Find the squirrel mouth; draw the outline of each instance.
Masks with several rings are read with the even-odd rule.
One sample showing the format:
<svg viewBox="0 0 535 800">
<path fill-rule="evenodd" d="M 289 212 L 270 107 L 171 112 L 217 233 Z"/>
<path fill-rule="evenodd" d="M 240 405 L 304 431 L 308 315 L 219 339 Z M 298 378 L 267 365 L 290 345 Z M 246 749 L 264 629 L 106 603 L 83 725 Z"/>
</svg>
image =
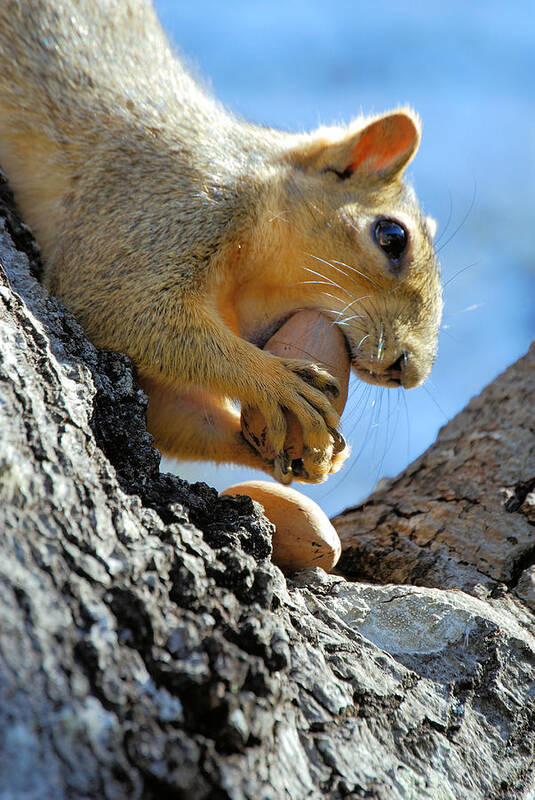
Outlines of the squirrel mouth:
<svg viewBox="0 0 535 800">
<path fill-rule="evenodd" d="M 395 388 L 403 386 L 403 368 L 405 355 L 403 354 L 391 364 L 385 367 L 379 365 L 374 369 L 363 367 L 356 359 L 352 359 L 352 366 L 358 378 L 370 384 L 391 388 Z"/>
<path fill-rule="evenodd" d="M 392 364 L 384 366 L 379 362 L 374 363 L 373 368 L 363 366 L 357 358 L 353 356 L 351 344 L 345 335 L 346 347 L 351 359 L 352 368 L 358 378 L 369 384 L 391 388 L 398 388 L 404 385 L 403 380 L 406 362 L 406 354 L 402 353 Z M 247 339 L 262 349 L 270 338 L 277 332 L 292 315 L 305 309 L 296 309 L 269 322 Z"/>
</svg>

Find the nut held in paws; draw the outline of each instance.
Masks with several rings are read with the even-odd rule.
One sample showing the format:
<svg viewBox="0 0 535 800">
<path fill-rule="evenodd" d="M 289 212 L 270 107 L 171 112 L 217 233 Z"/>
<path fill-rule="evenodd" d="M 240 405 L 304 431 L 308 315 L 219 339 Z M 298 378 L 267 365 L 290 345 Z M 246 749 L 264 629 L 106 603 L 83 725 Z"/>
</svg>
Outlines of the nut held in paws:
<svg viewBox="0 0 535 800">
<path fill-rule="evenodd" d="M 275 526 L 276 530 L 272 540 L 273 551 L 272 562 L 287 573 L 309 567 L 320 567 L 329 572 L 336 565 L 341 553 L 341 543 L 337 532 L 322 509 L 308 497 L 289 487 L 265 481 L 251 481 L 234 485 L 221 492 L 222 495 L 247 495 L 262 505 L 267 517 Z"/>
<path fill-rule="evenodd" d="M 350 361 L 343 332 L 320 312 L 311 310 L 296 312 L 269 340 L 263 349 L 284 358 L 301 359 L 315 363 L 326 370 L 340 382 L 340 394 L 332 400 L 333 407 L 341 414 L 345 406 L 347 397 L 350 369 Z M 242 411 L 241 422 L 243 436 L 267 461 L 273 458 L 266 435 L 264 416 L 255 408 L 247 408 Z M 290 460 L 299 459 L 303 454 L 303 439 L 301 427 L 295 415 L 288 410 L 286 414 L 287 428 L 285 450 Z"/>
</svg>

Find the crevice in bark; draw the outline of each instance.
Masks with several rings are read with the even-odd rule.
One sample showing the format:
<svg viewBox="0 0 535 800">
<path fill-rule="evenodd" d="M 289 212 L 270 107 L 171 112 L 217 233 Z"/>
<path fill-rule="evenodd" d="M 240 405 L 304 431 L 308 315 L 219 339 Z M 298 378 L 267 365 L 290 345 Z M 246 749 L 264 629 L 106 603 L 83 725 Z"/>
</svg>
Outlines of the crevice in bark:
<svg viewBox="0 0 535 800">
<path fill-rule="evenodd" d="M 4 174 L 0 166 L 0 212 L 5 220 L 10 235 L 13 242 L 17 249 L 25 254 L 28 259 L 30 272 L 37 280 L 41 280 L 43 273 L 43 266 L 39 248 L 29 228 L 21 219 L 17 209 L 13 194 Z"/>
<path fill-rule="evenodd" d="M 517 585 L 524 571 L 535 565 L 535 544 L 530 548 L 518 559 L 514 563 L 511 568 L 511 578 L 506 584 L 509 590 L 514 589 Z M 535 523 L 528 523 L 532 525 Z"/>
<path fill-rule="evenodd" d="M 512 496 L 508 498 L 504 505 L 507 512 L 512 513 L 518 512 L 521 508 L 528 495 L 535 489 L 535 476 L 525 481 L 518 482 L 514 487 Z"/>
</svg>

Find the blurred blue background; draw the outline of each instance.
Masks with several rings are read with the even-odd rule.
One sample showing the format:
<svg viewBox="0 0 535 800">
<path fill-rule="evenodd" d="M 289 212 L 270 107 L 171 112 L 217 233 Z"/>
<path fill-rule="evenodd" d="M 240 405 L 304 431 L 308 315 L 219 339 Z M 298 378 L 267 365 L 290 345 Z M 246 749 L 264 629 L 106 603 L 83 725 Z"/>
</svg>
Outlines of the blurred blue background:
<svg viewBox="0 0 535 800">
<path fill-rule="evenodd" d="M 321 486 L 297 484 L 331 515 L 365 498 L 382 476 L 394 476 L 434 441 L 439 428 L 508 365 L 525 352 L 535 336 L 535 7 L 531 0 L 504 2 L 429 2 L 281 0 L 238 2 L 156 0 L 156 8 L 167 32 L 190 67 L 228 107 L 248 120 L 288 130 L 303 130 L 334 122 L 348 121 L 359 113 L 380 112 L 406 103 L 416 108 L 423 120 L 423 142 L 408 172 L 425 210 L 438 220 L 438 246 L 445 287 L 445 310 L 436 365 L 426 386 L 407 392 L 370 387 L 353 379 L 342 428 L 354 451 L 344 469 Z M 191 480 L 204 480 L 220 489 L 235 482 L 265 475 L 241 468 L 167 462 L 161 466 Z"/>
</svg>

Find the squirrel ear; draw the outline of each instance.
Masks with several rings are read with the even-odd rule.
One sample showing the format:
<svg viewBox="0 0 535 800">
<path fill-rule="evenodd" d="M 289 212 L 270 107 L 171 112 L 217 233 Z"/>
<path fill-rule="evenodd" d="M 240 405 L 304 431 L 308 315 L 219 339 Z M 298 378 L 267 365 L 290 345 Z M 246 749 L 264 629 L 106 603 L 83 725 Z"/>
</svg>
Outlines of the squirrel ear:
<svg viewBox="0 0 535 800">
<path fill-rule="evenodd" d="M 420 143 L 420 125 L 417 117 L 406 112 L 393 112 L 377 119 L 347 141 L 347 150 L 345 171 L 351 175 L 356 173 L 389 181 L 400 174 L 415 154 Z"/>
<path fill-rule="evenodd" d="M 308 146 L 293 154 L 298 163 L 307 170 L 336 172 L 341 178 L 349 178 L 353 175 L 371 178 L 384 182 L 393 180 L 402 172 L 417 151 L 419 145 L 421 128 L 418 116 L 408 109 L 388 113 L 374 120 L 359 130 L 348 132 L 341 138 L 328 129 L 319 131 L 320 137 L 310 142 Z"/>
</svg>

